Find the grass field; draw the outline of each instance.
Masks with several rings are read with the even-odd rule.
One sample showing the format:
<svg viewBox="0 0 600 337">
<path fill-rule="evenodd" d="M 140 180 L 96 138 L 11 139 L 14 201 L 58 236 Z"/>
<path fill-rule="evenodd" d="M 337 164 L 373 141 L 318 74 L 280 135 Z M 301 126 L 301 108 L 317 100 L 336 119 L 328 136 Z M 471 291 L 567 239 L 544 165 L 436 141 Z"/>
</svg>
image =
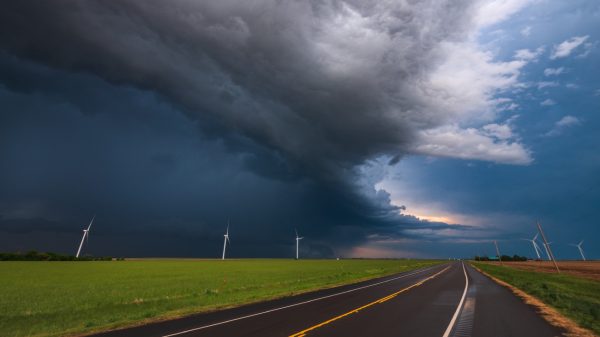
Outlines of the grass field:
<svg viewBox="0 0 600 337">
<path fill-rule="evenodd" d="M 486 263 L 472 263 L 477 267 L 495 277 L 508 283 L 537 298 L 556 309 L 564 315 L 572 319 L 580 325 L 600 335 L 600 282 L 566 274 L 553 274 L 549 273 L 523 270 Z"/>
<path fill-rule="evenodd" d="M 179 316 L 299 293 L 307 291 L 395 273 L 440 263 L 435 261 L 401 260 L 258 260 L 157 260 L 93 262 L 0 262 L 0 336 L 58 336 L 79 334 L 124 326 L 146 321 Z"/>
</svg>

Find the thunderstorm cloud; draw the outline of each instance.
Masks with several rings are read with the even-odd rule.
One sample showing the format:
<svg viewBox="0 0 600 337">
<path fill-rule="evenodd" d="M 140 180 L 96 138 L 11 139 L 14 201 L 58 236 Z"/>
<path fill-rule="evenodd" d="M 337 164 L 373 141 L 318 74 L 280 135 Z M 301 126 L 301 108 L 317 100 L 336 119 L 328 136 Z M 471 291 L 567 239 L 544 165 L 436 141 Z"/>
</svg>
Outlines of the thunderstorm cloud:
<svg viewBox="0 0 600 337">
<path fill-rule="evenodd" d="M 41 243 L 53 231 L 55 247 L 68 245 L 88 216 L 98 211 L 97 229 L 105 254 L 207 255 L 214 251 L 228 217 L 232 220 L 232 250 L 239 255 L 286 255 L 295 226 L 307 237 L 306 254 L 329 256 L 344 252 L 375 234 L 390 238 L 414 235 L 420 230 L 462 230 L 467 226 L 426 221 L 404 214 L 402 205 L 393 203 L 388 192 L 377 187 L 387 166 L 397 164 L 404 156 L 416 154 L 516 165 L 530 165 L 534 155 L 519 139 L 511 123 L 498 121 L 498 114 L 512 104 L 502 94 L 519 86 L 520 70 L 543 50 L 520 52 L 513 59 L 498 61 L 476 41 L 478 32 L 507 18 L 527 4 L 522 1 L 224 1 L 180 1 L 54 1 L 50 2 L 20 1 L 5 4 L 0 14 L 0 93 L 7 113 L 2 114 L 3 193 L 0 197 L 0 230 L 9 234 L 1 244 L 18 250 L 7 242 L 27 235 Z M 559 57 L 568 52 L 559 44 L 552 53 Z"/>
</svg>

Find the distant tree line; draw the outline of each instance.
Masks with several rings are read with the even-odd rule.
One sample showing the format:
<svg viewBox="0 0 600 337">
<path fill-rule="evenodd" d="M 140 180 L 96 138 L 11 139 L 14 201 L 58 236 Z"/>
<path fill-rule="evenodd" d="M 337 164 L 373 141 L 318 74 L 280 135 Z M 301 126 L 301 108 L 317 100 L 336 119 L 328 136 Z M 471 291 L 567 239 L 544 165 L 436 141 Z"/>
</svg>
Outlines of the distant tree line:
<svg viewBox="0 0 600 337">
<path fill-rule="evenodd" d="M 516 255 L 510 256 L 506 255 L 502 255 L 502 261 L 528 261 L 527 257 L 523 256 L 521 256 L 514 254 Z M 498 258 L 495 256 L 491 258 L 487 256 L 475 256 L 475 260 L 478 261 L 498 261 Z"/>
<path fill-rule="evenodd" d="M 111 257 L 106 257 L 83 256 L 78 258 L 72 255 L 67 255 L 49 252 L 38 252 L 33 250 L 23 253 L 19 252 L 13 253 L 0 253 L 0 261 L 110 261 L 114 259 Z M 115 260 L 123 260 L 123 258 L 118 258 Z"/>
</svg>

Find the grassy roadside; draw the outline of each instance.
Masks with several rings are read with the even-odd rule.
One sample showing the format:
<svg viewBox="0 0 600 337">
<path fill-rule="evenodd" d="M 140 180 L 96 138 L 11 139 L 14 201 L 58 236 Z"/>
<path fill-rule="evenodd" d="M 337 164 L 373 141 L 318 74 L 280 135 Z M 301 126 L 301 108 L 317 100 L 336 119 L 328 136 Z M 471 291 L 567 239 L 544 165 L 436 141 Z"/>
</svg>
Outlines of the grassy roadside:
<svg viewBox="0 0 600 337">
<path fill-rule="evenodd" d="M 562 314 L 570 318 L 582 327 L 586 328 L 600 336 L 600 282 L 565 274 L 552 274 L 521 270 L 505 266 L 505 267 L 484 263 L 472 263 L 473 265 L 485 272 L 539 299 L 557 310 Z"/>
<path fill-rule="evenodd" d="M 86 333 L 211 310 L 295 294 L 433 265 L 440 261 L 396 260 L 266 260 L 162 260 L 90 262 L 0 262 L 0 336 L 59 336 Z"/>
</svg>

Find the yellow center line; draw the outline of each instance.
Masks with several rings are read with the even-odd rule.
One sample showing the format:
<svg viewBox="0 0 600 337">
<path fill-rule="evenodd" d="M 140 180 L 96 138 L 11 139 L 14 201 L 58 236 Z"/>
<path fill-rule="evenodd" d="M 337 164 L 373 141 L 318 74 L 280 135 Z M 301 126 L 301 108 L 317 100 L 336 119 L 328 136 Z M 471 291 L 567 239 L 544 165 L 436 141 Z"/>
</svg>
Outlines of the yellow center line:
<svg viewBox="0 0 600 337">
<path fill-rule="evenodd" d="M 316 329 L 324 326 L 342 318 L 358 312 L 362 310 L 377 304 L 383 303 L 397 296 L 402 293 L 419 286 L 428 281 L 436 277 L 451 267 L 448 266 L 442 270 L 437 273 L 418 282 L 410 286 L 384 297 L 340 315 L 332 318 L 323 322 L 291 335 L 288 337 L 303 337 L 309 332 Z"/>
</svg>

